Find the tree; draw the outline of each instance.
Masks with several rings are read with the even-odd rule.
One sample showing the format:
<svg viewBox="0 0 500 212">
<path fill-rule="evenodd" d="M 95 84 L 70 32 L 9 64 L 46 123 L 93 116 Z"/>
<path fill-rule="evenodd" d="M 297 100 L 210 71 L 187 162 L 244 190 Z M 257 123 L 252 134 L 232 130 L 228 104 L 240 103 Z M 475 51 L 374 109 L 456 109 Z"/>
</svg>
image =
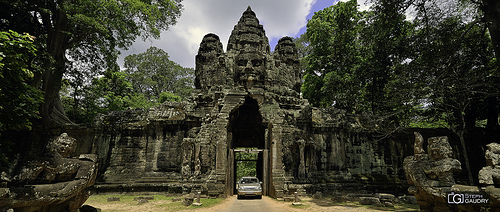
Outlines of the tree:
<svg viewBox="0 0 500 212">
<path fill-rule="evenodd" d="M 382 114 L 397 122 L 401 122 L 414 105 L 415 103 L 408 98 L 406 87 L 411 86 L 407 79 L 407 70 L 404 62 L 410 57 L 409 40 L 409 35 L 412 31 L 413 27 L 411 23 L 406 20 L 405 12 L 406 6 L 403 0 L 376 0 L 371 8 L 372 12 L 367 17 L 367 25 L 361 34 L 366 53 L 367 53 L 363 62 L 361 74 L 366 81 L 366 94 L 365 101 L 369 108 L 376 113 Z"/>
<path fill-rule="evenodd" d="M 258 155 L 257 153 L 253 153 L 237 152 L 235 155 L 235 160 L 237 161 L 236 166 L 236 179 L 240 179 L 243 177 L 247 176 L 256 177 L 257 175 L 257 165 Z"/>
<path fill-rule="evenodd" d="M 500 66 L 500 2 L 495 0 L 470 0 L 478 6 L 484 14 L 484 18 L 487 23 L 487 25 L 491 39 L 496 60 L 494 64 L 495 66 L 495 84 L 498 85 L 500 84 L 499 76 Z M 488 115 L 487 129 L 491 132 L 499 129 L 498 119 L 499 111 L 498 104 L 500 101 L 499 94 L 494 97 L 490 97 L 487 102 L 488 107 L 486 108 Z M 498 88 L 498 86 L 495 87 Z"/>
<path fill-rule="evenodd" d="M 170 25 L 175 24 L 176 20 L 180 15 L 181 9 L 180 0 L 165 0 L 151 1 L 131 0 L 127 1 L 119 0 L 100 1 L 96 0 L 72 1 L 64 0 L 58 1 L 18 0 L 0 2 L 0 22 L 1 28 L 28 32 L 37 37 L 39 51 L 43 51 L 51 60 L 43 60 L 43 72 L 35 74 L 33 85 L 40 88 L 44 93 L 44 103 L 40 110 L 44 127 L 56 126 L 70 122 L 66 116 L 60 99 L 59 92 L 61 88 L 63 75 L 67 73 L 68 67 L 73 66 L 75 61 L 91 64 L 98 70 L 107 69 L 117 69 L 116 60 L 118 52 L 117 48 L 127 48 L 139 36 L 144 38 L 149 37 L 158 38 L 161 30 L 166 30 Z"/>
<path fill-rule="evenodd" d="M 139 54 L 128 55 L 124 60 L 125 71 L 127 74 L 127 79 L 130 81 L 135 92 L 143 94 L 146 98 L 150 100 L 158 98 L 162 92 L 169 92 L 184 98 L 190 95 L 193 85 L 194 70 L 191 68 L 185 68 L 177 64 L 169 59 L 168 53 L 156 47 L 150 47 L 146 52 Z"/>
<path fill-rule="evenodd" d="M 308 21 L 307 28 L 305 35 L 311 49 L 309 54 L 305 57 L 307 66 L 305 71 L 304 82 L 302 89 L 303 94 L 314 106 L 330 106 L 334 104 L 340 108 L 355 111 L 360 109 L 357 101 L 362 93 L 362 86 L 356 78 L 357 68 L 361 61 L 361 47 L 359 44 L 359 32 L 363 25 L 359 24 L 362 19 L 363 14 L 357 10 L 357 4 L 356 0 L 352 0 L 348 2 L 340 2 L 333 6 L 324 9 L 315 13 L 311 20 Z"/>
<path fill-rule="evenodd" d="M 121 71 L 110 69 L 104 72 L 102 76 L 95 76 L 91 83 L 74 83 L 82 80 L 74 76 L 71 80 L 65 78 L 61 94 L 63 105 L 69 117 L 77 123 L 87 123 L 92 122 L 95 116 L 99 113 L 105 113 L 109 111 L 118 111 L 130 108 L 148 108 L 165 102 L 182 101 L 181 95 L 186 96 L 193 89 L 192 76 L 193 69 L 184 68 L 168 59 L 168 54 L 162 50 L 152 46 L 147 52 L 141 54 L 129 56 L 125 59 L 128 69 Z M 79 70 L 85 70 L 85 67 L 81 66 Z"/>
<path fill-rule="evenodd" d="M 405 117 L 412 116 L 406 113 L 414 104 L 401 89 L 409 84 L 404 73 L 406 66 L 404 62 L 409 58 L 409 41 L 408 36 L 412 29 L 412 24 L 406 21 L 404 1 L 377 0 L 369 13 L 357 11 L 357 4 L 354 0 L 345 3 L 341 2 L 316 13 L 308 23 L 305 35 L 312 52 L 305 57 L 307 65 L 302 91 L 304 96 L 315 106 L 334 106 L 350 113 L 360 113 L 364 111 L 370 111 L 382 116 L 389 117 L 396 122 L 404 118 L 399 114 L 405 113 Z"/>
</svg>

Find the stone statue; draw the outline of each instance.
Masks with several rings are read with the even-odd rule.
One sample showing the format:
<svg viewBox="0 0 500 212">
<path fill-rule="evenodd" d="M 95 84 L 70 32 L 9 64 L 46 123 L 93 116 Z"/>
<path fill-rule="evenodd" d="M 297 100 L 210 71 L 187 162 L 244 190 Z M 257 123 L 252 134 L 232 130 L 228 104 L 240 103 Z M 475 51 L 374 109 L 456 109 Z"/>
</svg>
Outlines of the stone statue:
<svg viewBox="0 0 500 212">
<path fill-rule="evenodd" d="M 19 211 L 76 211 L 86 200 L 90 195 L 87 188 L 94 184 L 97 173 L 97 156 L 93 154 L 80 155 L 78 159 L 69 157 L 76 147 L 76 139 L 69 137 L 66 133 L 62 133 L 59 137 L 50 141 L 46 148 L 46 156 L 37 160 L 33 160 L 26 163 L 12 180 L 8 188 L 0 188 L 0 207 L 7 206 Z"/>
<path fill-rule="evenodd" d="M 500 144 L 496 143 L 491 143 L 487 145 L 487 149 L 485 154 L 486 162 L 487 166 L 482 168 L 479 172 L 478 176 L 480 185 L 485 186 L 485 191 L 489 196 L 492 204 L 500 205 L 500 148 Z"/>
<path fill-rule="evenodd" d="M 421 134 L 417 132 L 414 132 L 415 137 L 414 150 L 414 154 L 425 154 L 423 147 L 424 140 Z"/>
<path fill-rule="evenodd" d="M 194 144 L 192 142 L 193 138 L 184 138 L 182 144 L 182 148 L 183 156 L 181 170 L 182 177 L 185 179 L 191 178 L 192 176 L 191 163 L 192 159 L 193 149 Z"/>
<path fill-rule="evenodd" d="M 303 139 L 301 139 L 298 141 L 297 142 L 299 146 L 299 149 L 300 161 L 298 169 L 298 178 L 301 179 L 305 179 L 306 175 L 305 159 L 304 152 L 305 146 L 305 142 Z"/>
<path fill-rule="evenodd" d="M 407 183 L 412 186 L 408 189 L 410 193 L 415 195 L 422 211 L 453 211 L 453 206 L 447 203 L 447 194 L 451 193 L 451 188 L 455 183 L 453 176 L 461 171 L 461 164 L 458 160 L 451 158 L 452 154 L 452 149 L 446 136 L 429 138 L 427 149 L 429 154 L 427 156 L 422 148 L 423 144 L 423 138 L 419 133 L 415 132 L 414 156 L 409 156 L 404 159 L 404 167 Z"/>
</svg>

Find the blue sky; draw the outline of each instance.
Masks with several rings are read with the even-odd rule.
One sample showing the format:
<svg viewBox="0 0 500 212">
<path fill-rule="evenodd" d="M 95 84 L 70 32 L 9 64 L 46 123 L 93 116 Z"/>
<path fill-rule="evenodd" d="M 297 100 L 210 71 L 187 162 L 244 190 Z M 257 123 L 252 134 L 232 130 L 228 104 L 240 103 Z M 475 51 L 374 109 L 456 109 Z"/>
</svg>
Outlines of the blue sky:
<svg viewBox="0 0 500 212">
<path fill-rule="evenodd" d="M 228 39 L 232 30 L 245 10 L 250 5 L 252 9 L 263 26 L 270 41 L 270 45 L 273 50 L 278 40 L 284 36 L 296 37 L 305 32 L 306 28 L 307 20 L 311 18 L 315 12 L 333 5 L 340 0 L 337 0 L 230 0 L 185 0 L 181 3 L 185 6 L 177 24 L 161 34 L 160 39 L 152 39 L 144 41 L 139 39 L 127 50 L 123 50 L 119 60 L 120 65 L 122 65 L 124 57 L 131 54 L 137 54 L 145 52 L 151 46 L 155 46 L 162 49 L 168 53 L 171 60 L 185 67 L 189 67 L 194 68 L 195 58 L 201 41 L 204 35 L 211 33 L 217 34 L 220 38 L 225 51 Z M 358 0 L 358 4 L 363 8 L 365 0 Z"/>
</svg>

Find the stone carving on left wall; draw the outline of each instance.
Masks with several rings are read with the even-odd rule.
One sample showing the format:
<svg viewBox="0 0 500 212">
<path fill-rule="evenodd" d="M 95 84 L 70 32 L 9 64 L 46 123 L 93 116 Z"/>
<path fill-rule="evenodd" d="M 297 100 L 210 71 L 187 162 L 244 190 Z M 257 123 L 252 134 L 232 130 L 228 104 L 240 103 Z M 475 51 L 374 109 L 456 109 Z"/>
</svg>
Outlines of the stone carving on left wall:
<svg viewBox="0 0 500 212">
<path fill-rule="evenodd" d="M 87 199 L 90 195 L 89 186 L 93 185 L 95 181 L 97 173 L 97 155 L 93 154 L 83 154 L 76 158 L 70 158 L 70 156 L 76 148 L 76 140 L 65 133 L 63 133 L 55 139 L 50 140 L 46 148 L 46 153 L 44 157 L 29 161 L 23 164 L 17 174 L 11 180 L 6 177 L 2 178 L 2 188 L 0 188 L 0 209 L 7 209 L 11 208 L 15 211 L 29 211 L 52 212 L 65 211 L 76 212 Z"/>
</svg>

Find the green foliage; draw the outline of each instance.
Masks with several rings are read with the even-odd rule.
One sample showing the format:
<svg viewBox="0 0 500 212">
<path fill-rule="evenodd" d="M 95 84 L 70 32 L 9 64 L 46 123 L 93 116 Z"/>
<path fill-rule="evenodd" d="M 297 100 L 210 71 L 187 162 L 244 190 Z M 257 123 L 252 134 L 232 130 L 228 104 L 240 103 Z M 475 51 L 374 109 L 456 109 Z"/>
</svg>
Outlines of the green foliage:
<svg viewBox="0 0 500 212">
<path fill-rule="evenodd" d="M 394 120 L 402 119 L 395 114 L 402 114 L 398 111 L 410 109 L 413 104 L 400 95 L 401 88 L 405 87 L 408 82 L 405 74 L 401 74 L 405 67 L 403 63 L 408 57 L 408 35 L 411 30 L 411 23 L 405 20 L 404 12 L 399 1 L 378 0 L 370 12 L 358 12 L 356 0 L 341 2 L 316 13 L 308 23 L 305 35 L 311 49 L 309 54 L 304 59 L 307 65 L 302 90 L 303 94 L 313 105 L 323 107 L 334 106 L 350 113 L 359 113 L 369 110 L 381 115 L 387 116 Z"/>
<path fill-rule="evenodd" d="M 169 59 L 168 53 L 156 47 L 150 47 L 145 53 L 129 55 L 125 59 L 125 71 L 128 75 L 127 79 L 132 83 L 135 92 L 144 94 L 149 99 L 158 98 L 162 92 L 169 92 L 174 94 L 183 98 L 189 96 L 193 87 L 194 70 L 190 68 L 185 68 L 177 64 Z"/>
<path fill-rule="evenodd" d="M 235 160 L 237 161 L 236 166 L 236 179 L 238 180 L 242 177 L 247 176 L 251 176 L 256 177 L 257 175 L 257 161 L 258 153 L 249 153 L 237 152 L 235 155 Z"/>
<path fill-rule="evenodd" d="M 158 101 L 159 103 L 170 102 L 178 102 L 182 100 L 183 99 L 179 96 L 169 92 L 161 92 Z"/>
<path fill-rule="evenodd" d="M 39 71 L 38 67 L 32 66 L 31 62 L 36 55 L 36 48 L 33 43 L 35 38 L 28 34 L 19 34 L 11 30 L 9 31 L 0 31 L 0 132 L 6 130 L 16 130 L 31 129 L 33 119 L 39 118 L 38 108 L 42 100 L 41 92 L 34 87 L 30 85 L 35 73 Z"/>
<path fill-rule="evenodd" d="M 345 2 L 341 2 L 316 13 L 308 23 L 306 33 L 295 41 L 304 53 L 305 72 L 302 93 L 313 105 L 323 107 L 334 106 L 350 113 L 359 113 L 369 110 L 395 126 L 449 127 L 455 129 L 463 129 L 465 125 L 474 126 L 477 119 L 486 119 L 498 122 L 499 76 L 487 27 L 474 5 L 461 3 L 440 3 L 435 1 L 375 0 L 369 12 L 358 12 L 356 0 Z M 414 20 L 409 22 L 404 14 L 410 4 L 414 4 L 416 10 Z"/>
<path fill-rule="evenodd" d="M 85 86 L 81 86 L 77 90 L 75 85 L 72 85 L 70 80 L 65 81 L 67 86 L 63 86 L 62 101 L 68 116 L 78 123 L 87 123 L 91 122 L 97 113 L 105 113 L 108 111 L 118 111 L 130 108 L 148 108 L 166 102 L 181 101 L 183 97 L 187 96 L 193 88 L 192 82 L 193 74 L 193 70 L 189 68 L 184 68 L 177 64 L 169 60 L 168 54 L 162 50 L 152 46 L 147 52 L 140 54 L 127 56 L 125 59 L 127 69 L 124 71 L 116 71 L 113 69 L 106 71 L 103 76 L 97 76 L 93 79 L 92 83 Z M 73 82 L 78 81 L 73 78 Z"/>
<path fill-rule="evenodd" d="M 475 127 L 477 118 L 485 119 L 490 106 L 498 107 L 489 100 L 498 98 L 498 72 L 494 65 L 494 55 L 492 51 L 491 41 L 487 32 L 485 23 L 478 20 L 472 21 L 471 17 L 480 19 L 475 13 L 469 14 L 466 20 L 463 15 L 450 15 L 448 11 L 438 7 L 422 6 L 417 9 L 421 12 L 415 22 L 419 28 L 413 36 L 415 41 L 421 45 L 414 46 L 417 53 L 410 64 L 416 72 L 420 73 L 420 84 L 425 85 L 422 89 L 426 94 L 428 103 L 427 116 L 435 120 L 444 120 L 450 128 L 460 131 L 468 127 Z M 499 114 L 496 114 L 494 118 L 496 120 Z M 428 13 L 437 15 L 428 15 Z"/>
<path fill-rule="evenodd" d="M 342 2 L 315 13 L 311 20 L 307 24 L 306 39 L 309 43 L 312 52 L 304 58 L 307 64 L 302 90 L 304 97 L 309 99 L 313 105 L 320 106 L 330 106 L 334 104 L 342 108 L 339 104 L 343 103 L 351 105 L 356 108 L 355 104 L 356 92 L 353 90 L 359 90 L 359 83 L 354 83 L 353 80 L 356 74 L 356 69 L 361 61 L 361 53 L 358 42 L 359 32 L 363 25 L 359 24 L 363 14 L 357 10 L 357 2 L 354 0 L 347 2 Z"/>
<path fill-rule="evenodd" d="M 9 130 L 27 130 L 31 129 L 33 119 L 39 118 L 38 108 L 42 101 L 42 93 L 37 89 L 30 85 L 35 73 L 39 71 L 38 67 L 34 66 L 31 62 L 36 55 L 36 48 L 34 44 L 34 37 L 26 33 L 22 34 L 10 30 L 8 31 L 0 31 L 0 137 L 2 131 Z M 0 144 L 0 167 L 9 164 L 9 160 L 7 156 L 13 143 L 3 140 Z"/>
</svg>

